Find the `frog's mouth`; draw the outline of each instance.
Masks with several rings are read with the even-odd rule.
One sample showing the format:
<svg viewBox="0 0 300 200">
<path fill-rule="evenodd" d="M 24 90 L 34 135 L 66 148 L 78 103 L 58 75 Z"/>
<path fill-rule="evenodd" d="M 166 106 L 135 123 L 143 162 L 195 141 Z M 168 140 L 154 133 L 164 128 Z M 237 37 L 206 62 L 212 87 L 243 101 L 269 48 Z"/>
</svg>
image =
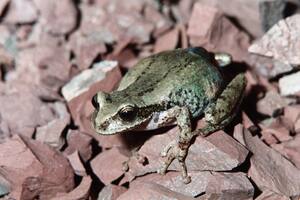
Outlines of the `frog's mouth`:
<svg viewBox="0 0 300 200">
<path fill-rule="evenodd" d="M 149 117 L 142 119 L 137 119 L 132 122 L 125 122 L 120 120 L 114 119 L 108 119 L 103 122 L 99 127 L 96 123 L 94 119 L 96 118 L 94 118 L 97 113 L 95 115 L 93 112 L 92 121 L 92 126 L 95 131 L 99 134 L 104 135 L 113 135 L 122 133 L 130 131 L 139 130 L 145 130 L 145 128 L 144 128 L 150 120 L 151 118 L 151 114 Z"/>
</svg>

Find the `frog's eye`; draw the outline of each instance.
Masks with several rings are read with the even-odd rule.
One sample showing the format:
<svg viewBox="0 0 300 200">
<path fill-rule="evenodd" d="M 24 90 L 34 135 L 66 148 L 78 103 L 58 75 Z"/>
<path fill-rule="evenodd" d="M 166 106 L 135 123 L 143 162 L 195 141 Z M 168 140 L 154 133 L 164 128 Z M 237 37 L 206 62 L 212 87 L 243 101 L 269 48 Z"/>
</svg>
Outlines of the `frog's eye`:
<svg viewBox="0 0 300 200">
<path fill-rule="evenodd" d="M 119 114 L 118 112 L 120 118 L 125 121 L 133 121 L 135 118 L 137 114 L 137 108 L 131 105 L 128 105 L 124 107 L 119 110 Z"/>
<path fill-rule="evenodd" d="M 97 100 L 97 95 L 98 94 L 94 95 L 91 101 L 92 104 L 95 109 L 99 109 L 99 104 Z"/>
</svg>

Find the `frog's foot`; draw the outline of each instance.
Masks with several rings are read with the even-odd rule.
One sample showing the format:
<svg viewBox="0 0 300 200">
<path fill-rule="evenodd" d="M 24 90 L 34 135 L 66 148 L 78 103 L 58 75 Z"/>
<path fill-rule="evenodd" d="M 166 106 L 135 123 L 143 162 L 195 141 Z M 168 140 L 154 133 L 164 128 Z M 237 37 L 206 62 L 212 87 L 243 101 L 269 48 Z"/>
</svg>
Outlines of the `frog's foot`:
<svg viewBox="0 0 300 200">
<path fill-rule="evenodd" d="M 164 175 L 166 172 L 168 168 L 174 159 L 177 159 L 181 167 L 182 177 L 184 183 L 187 184 L 191 182 L 191 178 L 187 173 L 187 168 L 185 162 L 185 161 L 187 154 L 189 145 L 187 145 L 181 144 L 176 141 L 173 141 L 167 145 L 161 153 L 161 154 L 163 157 L 167 157 L 162 166 L 157 172 L 160 174 Z"/>
</svg>

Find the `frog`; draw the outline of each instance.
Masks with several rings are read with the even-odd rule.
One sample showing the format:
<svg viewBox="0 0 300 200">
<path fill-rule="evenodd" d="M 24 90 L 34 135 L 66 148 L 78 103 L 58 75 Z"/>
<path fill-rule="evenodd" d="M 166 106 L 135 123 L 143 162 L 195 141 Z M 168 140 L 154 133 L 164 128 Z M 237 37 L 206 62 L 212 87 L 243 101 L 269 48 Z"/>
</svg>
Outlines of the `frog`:
<svg viewBox="0 0 300 200">
<path fill-rule="evenodd" d="M 247 82 L 243 73 L 238 73 L 228 84 L 221 71 L 221 67 L 229 65 L 232 60 L 230 54 L 224 53 L 212 53 L 201 47 L 190 47 L 190 48 L 170 50 L 164 51 L 147 57 L 142 59 L 132 68 L 128 71 L 122 79 L 117 89 L 109 93 L 101 91 L 97 92 L 93 97 L 91 102 L 95 109 L 91 117 L 92 126 L 96 133 L 103 135 L 109 135 L 118 134 L 131 131 L 152 130 L 176 124 L 179 128 L 179 133 L 175 140 L 170 142 L 161 152 L 161 156 L 165 158 L 161 166 L 157 171 L 160 174 L 166 174 L 169 166 L 174 160 L 178 160 L 180 167 L 183 182 L 188 184 L 192 180 L 188 174 L 185 162 L 190 147 L 194 138 L 198 136 L 206 137 L 209 134 L 225 128 L 233 119 L 236 115 L 238 111 L 244 96 L 245 87 Z M 194 130 L 192 128 L 192 120 L 199 118 L 199 117 L 205 120 L 205 125 L 201 128 Z"/>
</svg>

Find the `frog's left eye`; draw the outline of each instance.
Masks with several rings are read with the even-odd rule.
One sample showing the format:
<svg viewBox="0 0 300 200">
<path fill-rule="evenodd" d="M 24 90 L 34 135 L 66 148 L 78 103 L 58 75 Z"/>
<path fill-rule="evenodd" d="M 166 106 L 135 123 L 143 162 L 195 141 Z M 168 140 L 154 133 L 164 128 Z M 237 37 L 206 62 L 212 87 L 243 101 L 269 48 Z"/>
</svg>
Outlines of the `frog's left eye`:
<svg viewBox="0 0 300 200">
<path fill-rule="evenodd" d="M 91 102 L 95 109 L 99 109 L 99 104 L 97 100 L 97 95 L 98 94 L 94 95 L 91 101 Z"/>
<path fill-rule="evenodd" d="M 133 121 L 135 118 L 137 114 L 137 108 L 131 105 L 128 105 L 120 109 L 118 115 L 119 113 L 120 118 L 125 121 Z"/>
</svg>

